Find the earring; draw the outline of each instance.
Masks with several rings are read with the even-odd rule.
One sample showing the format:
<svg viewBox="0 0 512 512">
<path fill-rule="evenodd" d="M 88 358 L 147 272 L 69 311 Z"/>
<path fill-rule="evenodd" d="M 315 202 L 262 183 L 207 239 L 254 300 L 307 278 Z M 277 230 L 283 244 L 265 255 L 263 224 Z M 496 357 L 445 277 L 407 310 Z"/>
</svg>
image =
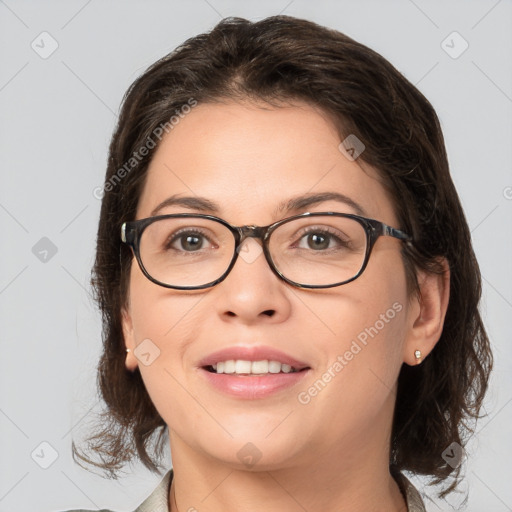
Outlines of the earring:
<svg viewBox="0 0 512 512">
<path fill-rule="evenodd" d="M 421 361 L 422 357 L 421 352 L 420 350 L 416 350 L 414 353 L 415 358 L 418 365 Z"/>
<path fill-rule="evenodd" d="M 128 349 L 127 347 L 126 352 L 129 353 L 130 351 L 129 347 Z"/>
</svg>

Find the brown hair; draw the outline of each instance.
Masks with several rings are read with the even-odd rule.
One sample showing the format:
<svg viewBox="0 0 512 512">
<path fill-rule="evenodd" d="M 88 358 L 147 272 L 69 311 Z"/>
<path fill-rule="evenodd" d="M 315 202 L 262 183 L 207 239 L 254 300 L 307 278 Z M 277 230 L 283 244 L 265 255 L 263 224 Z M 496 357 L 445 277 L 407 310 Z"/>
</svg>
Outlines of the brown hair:
<svg viewBox="0 0 512 512">
<path fill-rule="evenodd" d="M 415 243 L 403 249 L 410 293 L 419 293 L 414 270 L 442 273 L 438 258 L 447 258 L 451 273 L 451 294 L 443 331 L 435 348 L 421 365 L 411 367 L 404 364 L 400 372 L 392 432 L 390 464 L 395 468 L 432 476 L 437 484 L 452 476 L 454 480 L 441 496 L 455 488 L 461 467 L 453 469 L 442 457 L 443 452 L 453 441 L 463 446 L 473 431 L 469 421 L 478 418 L 492 365 L 490 346 L 478 308 L 482 282 L 472 246 L 468 226 L 449 172 L 443 137 L 437 116 L 429 101 L 382 56 L 339 32 L 308 21 L 286 16 L 274 16 L 254 23 L 240 18 L 225 18 L 209 32 L 189 39 L 168 55 L 156 62 L 132 84 L 124 97 L 118 123 L 111 142 L 97 238 L 97 252 L 91 280 L 103 319 L 103 351 L 98 368 L 98 385 L 106 406 L 96 433 L 87 439 L 91 455 L 99 457 L 99 463 L 73 445 L 74 459 L 98 466 L 112 476 L 127 462 L 137 457 L 150 469 L 157 472 L 167 427 L 154 407 L 138 371 L 126 370 L 120 308 L 126 303 L 132 253 L 120 240 L 120 224 L 133 219 L 153 150 L 133 163 L 134 154 L 159 132 L 191 99 L 199 104 L 227 100 L 262 100 L 271 104 L 301 100 L 318 107 L 338 123 L 341 139 L 354 133 L 367 147 L 359 158 L 378 170 L 392 192 L 400 228 L 412 235 Z"/>
</svg>

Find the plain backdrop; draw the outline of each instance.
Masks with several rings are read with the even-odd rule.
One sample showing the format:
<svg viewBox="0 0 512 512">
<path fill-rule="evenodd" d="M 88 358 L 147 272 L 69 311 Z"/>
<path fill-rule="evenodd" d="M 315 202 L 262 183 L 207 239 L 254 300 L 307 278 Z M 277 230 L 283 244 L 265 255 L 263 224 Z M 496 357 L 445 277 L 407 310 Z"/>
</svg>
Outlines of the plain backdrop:
<svg viewBox="0 0 512 512">
<path fill-rule="evenodd" d="M 161 479 L 138 465 L 127 468 L 127 476 L 112 482 L 81 469 L 71 460 L 71 439 L 78 439 L 98 409 L 95 386 L 95 368 L 101 344 L 100 316 L 91 298 L 89 283 L 100 204 L 92 192 L 104 179 L 107 149 L 122 96 L 132 81 L 150 65 L 187 38 L 212 28 L 224 16 L 239 16 L 254 20 L 281 13 L 305 18 L 339 30 L 381 53 L 429 98 L 442 121 L 453 177 L 467 215 L 483 277 L 482 310 L 495 353 L 495 369 L 485 407 L 489 415 L 478 424 L 476 437 L 468 446 L 463 490 L 470 490 L 466 510 L 473 512 L 512 511 L 511 461 L 512 387 L 511 383 L 512 351 L 510 320 L 512 313 L 512 3 L 508 0 L 455 1 L 425 0 L 362 1 L 292 0 L 271 1 L 197 0 L 108 1 L 92 0 L 44 1 L 0 0 L 0 223 L 1 229 L 0 318 L 0 512 L 54 511 L 76 507 L 133 510 Z M 456 510 L 462 498 L 454 495 L 446 501 L 427 499 L 428 512 Z M 412 478 L 421 491 L 432 494 L 422 478 Z"/>
</svg>

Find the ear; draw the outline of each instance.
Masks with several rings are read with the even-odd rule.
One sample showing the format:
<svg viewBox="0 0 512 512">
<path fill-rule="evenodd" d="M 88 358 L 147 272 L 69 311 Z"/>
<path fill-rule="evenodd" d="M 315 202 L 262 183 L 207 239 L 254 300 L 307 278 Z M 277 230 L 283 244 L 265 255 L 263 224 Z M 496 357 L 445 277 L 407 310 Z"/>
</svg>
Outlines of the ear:
<svg viewBox="0 0 512 512">
<path fill-rule="evenodd" d="M 132 319 L 130 313 L 124 306 L 121 311 L 122 319 L 122 326 L 125 348 L 129 350 L 126 353 L 126 359 L 125 364 L 126 368 L 130 371 L 134 371 L 138 366 L 137 358 L 135 357 L 134 352 L 136 345 Z"/>
<path fill-rule="evenodd" d="M 446 313 L 448 306 L 450 290 L 450 273 L 448 261 L 444 257 L 440 262 L 444 269 L 442 274 L 429 273 L 422 271 L 418 272 L 419 296 L 412 299 L 409 311 L 409 327 L 404 347 L 403 361 L 407 364 L 413 366 L 421 363 L 431 352 L 441 337 Z M 415 356 L 418 350 L 421 354 L 419 358 Z"/>
</svg>

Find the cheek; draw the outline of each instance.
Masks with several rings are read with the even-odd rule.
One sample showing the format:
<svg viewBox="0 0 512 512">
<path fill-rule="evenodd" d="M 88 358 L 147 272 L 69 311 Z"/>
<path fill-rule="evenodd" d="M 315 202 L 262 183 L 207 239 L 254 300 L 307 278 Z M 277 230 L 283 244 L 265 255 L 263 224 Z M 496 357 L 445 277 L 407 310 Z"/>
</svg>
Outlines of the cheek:
<svg viewBox="0 0 512 512">
<path fill-rule="evenodd" d="M 383 380 L 391 385 L 389 378 L 395 374 L 402 361 L 401 353 L 406 334 L 407 289 L 404 268 L 400 257 L 395 248 L 394 252 L 384 250 L 374 254 L 374 259 L 363 275 L 360 283 L 363 296 L 360 296 L 358 305 L 359 317 L 359 332 L 355 333 L 356 339 L 362 343 L 365 347 L 371 349 L 366 351 L 374 366 L 380 368 Z"/>
<path fill-rule="evenodd" d="M 187 293 L 164 288 L 153 283 L 146 278 L 137 267 L 132 270 L 130 289 L 130 307 L 136 344 L 149 337 L 164 352 L 168 352 L 172 346 L 175 350 L 179 345 L 179 340 L 184 338 L 186 332 L 194 326 L 194 322 L 197 322 L 195 306 L 205 294 Z"/>
<path fill-rule="evenodd" d="M 382 425 L 382 419 L 393 406 L 395 385 L 402 362 L 401 354 L 404 336 L 405 319 L 405 306 L 392 294 L 385 294 L 383 289 L 378 292 L 360 299 L 355 297 L 355 293 L 345 300 L 333 300 L 327 309 L 322 310 L 332 319 L 331 328 L 335 334 L 324 338 L 324 342 L 319 340 L 319 348 L 325 358 L 313 376 L 302 388 L 297 401 L 319 421 L 317 427 L 323 437 L 352 436 L 366 429 L 370 430 L 378 424 Z"/>
<path fill-rule="evenodd" d="M 200 308 L 194 307 L 202 300 L 200 295 L 177 293 L 154 284 L 135 271 L 130 286 L 130 309 L 133 327 L 133 335 L 136 346 L 135 353 L 140 371 L 148 392 L 162 416 L 161 404 L 164 397 L 170 393 L 176 392 L 175 387 L 184 380 L 184 355 L 188 346 L 194 338 L 194 334 L 200 322 L 197 316 Z"/>
<path fill-rule="evenodd" d="M 399 293 L 394 294 L 387 290 L 373 289 L 371 294 L 367 295 L 363 298 L 358 298 L 355 294 L 340 301 L 333 301 L 328 309 L 329 313 L 331 336 L 326 337 L 323 349 L 328 356 L 330 362 L 337 361 L 342 362 L 344 375 L 350 374 L 351 388 L 354 383 L 360 384 L 364 381 L 373 380 L 369 375 L 373 372 L 392 387 L 397 368 L 402 364 L 401 355 L 405 336 L 406 320 L 404 298 Z M 323 311 L 327 313 L 325 306 Z"/>
<path fill-rule="evenodd" d="M 337 383 L 332 387 L 337 396 L 343 395 L 343 400 L 353 401 L 351 397 L 378 402 L 383 400 L 394 387 L 403 361 L 402 354 L 407 331 L 407 297 L 404 267 L 388 258 L 375 258 L 373 265 L 369 265 L 361 277 L 345 286 L 337 299 L 329 300 L 328 314 L 333 332 L 326 347 L 329 357 L 327 371 L 336 374 Z"/>
</svg>

